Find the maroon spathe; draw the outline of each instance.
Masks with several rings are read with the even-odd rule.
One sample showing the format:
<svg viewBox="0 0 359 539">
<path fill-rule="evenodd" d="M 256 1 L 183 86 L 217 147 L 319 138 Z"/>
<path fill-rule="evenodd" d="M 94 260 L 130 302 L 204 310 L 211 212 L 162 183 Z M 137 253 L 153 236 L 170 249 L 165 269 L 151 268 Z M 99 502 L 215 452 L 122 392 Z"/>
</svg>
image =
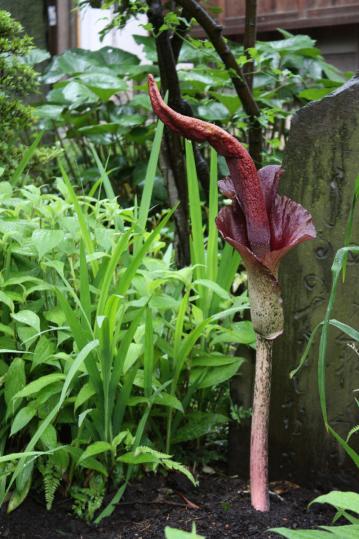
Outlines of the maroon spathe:
<svg viewBox="0 0 359 539">
<path fill-rule="evenodd" d="M 257 171 L 249 154 L 236 138 L 217 126 L 201 120 L 179 114 L 164 103 L 153 77 L 148 75 L 149 92 L 154 112 L 171 130 L 187 138 L 198 142 L 207 141 L 225 158 L 231 175 L 219 182 L 219 187 L 226 197 L 233 200 L 233 204 L 222 208 L 216 220 L 217 226 L 224 239 L 240 252 L 248 271 L 257 270 L 269 273 L 276 279 L 280 260 L 292 247 L 308 239 L 315 238 L 316 234 L 310 213 L 299 204 L 277 193 L 281 170 L 280 166 L 274 165 L 267 166 Z"/>
</svg>

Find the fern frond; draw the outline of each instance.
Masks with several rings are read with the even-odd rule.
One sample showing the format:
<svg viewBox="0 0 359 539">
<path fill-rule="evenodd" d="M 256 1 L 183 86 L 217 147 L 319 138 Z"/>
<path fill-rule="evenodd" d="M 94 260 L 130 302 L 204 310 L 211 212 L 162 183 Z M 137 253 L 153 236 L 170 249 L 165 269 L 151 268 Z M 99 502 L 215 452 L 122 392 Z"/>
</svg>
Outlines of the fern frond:
<svg viewBox="0 0 359 539">
<path fill-rule="evenodd" d="M 44 465 L 39 466 L 40 471 L 43 477 L 44 492 L 46 505 L 47 510 L 51 510 L 54 501 L 55 495 L 60 483 L 61 479 L 61 472 L 58 467 L 53 464 L 49 458 Z"/>
<path fill-rule="evenodd" d="M 352 436 L 354 434 L 358 432 L 359 432 L 359 425 L 357 425 L 353 427 L 349 432 L 347 436 L 347 440 L 346 441 L 348 442 Z"/>
</svg>

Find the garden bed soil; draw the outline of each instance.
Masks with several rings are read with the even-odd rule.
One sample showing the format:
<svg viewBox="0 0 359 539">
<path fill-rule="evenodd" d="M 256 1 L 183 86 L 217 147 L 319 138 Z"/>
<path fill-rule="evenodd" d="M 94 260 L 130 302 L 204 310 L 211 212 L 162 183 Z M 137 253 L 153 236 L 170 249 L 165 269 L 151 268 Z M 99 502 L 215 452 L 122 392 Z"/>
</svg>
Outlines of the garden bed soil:
<svg viewBox="0 0 359 539">
<path fill-rule="evenodd" d="M 247 484 L 239 478 L 220 475 L 203 475 L 200 479 L 200 485 L 197 489 L 189 485 L 181 476 L 173 475 L 168 478 L 149 476 L 132 484 L 128 489 L 122 501 L 110 517 L 101 522 L 99 526 L 89 525 L 73 516 L 68 500 L 59 498 L 51 512 L 46 511 L 42 494 L 33 494 L 15 511 L 9 515 L 2 514 L 0 524 L 0 538 L 13 539 L 164 539 L 164 527 L 169 526 L 191 531 L 192 522 L 196 522 L 197 532 L 209 539 L 268 539 L 280 536 L 267 532 L 270 527 L 312 528 L 322 524 L 329 524 L 334 511 L 319 505 L 307 510 L 308 503 L 321 493 L 317 491 L 311 491 L 289 482 L 277 482 L 271 484 L 271 511 L 267 513 L 256 512 L 251 507 Z"/>
</svg>

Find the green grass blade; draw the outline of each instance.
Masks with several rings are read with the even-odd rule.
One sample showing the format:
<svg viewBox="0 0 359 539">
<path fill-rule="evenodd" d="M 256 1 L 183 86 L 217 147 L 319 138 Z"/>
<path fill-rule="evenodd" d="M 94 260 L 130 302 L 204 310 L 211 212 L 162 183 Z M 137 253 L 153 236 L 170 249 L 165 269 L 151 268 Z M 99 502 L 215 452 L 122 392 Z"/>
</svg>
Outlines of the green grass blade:
<svg viewBox="0 0 359 539">
<path fill-rule="evenodd" d="M 11 183 L 16 186 L 18 184 L 21 177 L 25 169 L 35 152 L 44 134 L 44 131 L 40 131 L 37 135 L 31 146 L 27 148 L 21 160 L 12 177 Z"/>
<path fill-rule="evenodd" d="M 68 191 L 70 200 L 74 206 L 78 219 L 81 231 L 82 237 L 87 253 L 88 254 L 93 254 L 95 250 L 94 246 L 88 226 L 86 221 L 85 216 L 82 210 L 78 199 L 72 186 L 68 176 L 64 167 L 60 159 L 58 161 L 59 166 L 63 179 Z M 96 261 L 92 261 L 91 265 L 94 276 L 95 276 L 98 270 L 98 265 Z"/>
<path fill-rule="evenodd" d="M 146 313 L 145 335 L 144 338 L 144 394 L 146 398 L 150 397 L 152 393 L 152 381 L 154 364 L 153 341 L 153 333 L 152 314 L 151 309 L 147 306 Z"/>
<path fill-rule="evenodd" d="M 149 212 L 152 196 L 158 163 L 164 126 L 162 122 L 158 121 L 156 128 L 150 156 L 146 172 L 143 191 L 140 204 L 138 218 L 138 226 L 140 232 L 145 230 Z M 136 254 L 142 243 L 142 237 L 140 233 L 134 242 L 134 251 Z"/>
<path fill-rule="evenodd" d="M 160 222 L 154 230 L 150 234 L 144 243 L 141 248 L 133 258 L 129 266 L 121 278 L 117 291 L 117 293 L 121 295 L 125 293 L 130 285 L 132 280 L 141 264 L 144 258 L 148 252 L 152 244 L 157 237 L 168 222 L 173 214 L 176 208 L 171 209 L 173 210 L 168 211 L 164 218 Z"/>
<path fill-rule="evenodd" d="M 101 368 L 103 388 L 104 406 L 104 425 L 105 441 L 111 442 L 112 437 L 112 433 L 110 413 L 111 406 L 110 401 L 110 385 L 112 366 L 112 358 L 111 341 L 109 331 L 109 322 L 107 317 L 104 317 L 102 321 L 101 328 L 100 348 Z"/>
<path fill-rule="evenodd" d="M 229 291 L 232 284 L 239 265 L 241 260 L 239 253 L 233 249 L 231 245 L 225 242 L 223 249 L 221 253 L 221 258 L 218 272 L 218 276 L 217 281 L 219 285 L 226 290 Z"/>
<path fill-rule="evenodd" d="M 120 432 L 123 419 L 128 400 L 131 394 L 133 383 L 138 369 L 135 365 L 127 372 L 116 403 L 113 416 L 113 434 L 116 435 Z"/>
<path fill-rule="evenodd" d="M 107 301 L 110 287 L 115 271 L 117 265 L 123 253 L 129 246 L 129 238 L 132 232 L 132 228 L 124 233 L 121 237 L 119 241 L 114 249 L 110 259 L 107 265 L 106 270 L 103 277 L 98 301 L 97 316 L 104 314 L 106 301 Z"/>
<path fill-rule="evenodd" d="M 177 317 L 175 329 L 174 338 L 173 356 L 175 360 L 178 358 L 179 351 L 183 333 L 183 328 L 185 319 L 185 315 L 187 310 L 189 300 L 190 290 L 187 290 L 181 301 Z"/>
<path fill-rule="evenodd" d="M 348 246 L 351 242 L 353 225 L 353 221 L 355 212 L 356 204 L 359 198 L 359 174 L 356 178 L 354 192 L 351 206 L 349 214 L 345 231 L 344 242 L 344 246 Z M 342 273 L 343 281 L 345 281 L 347 265 L 347 254 L 344 258 Z"/>
<path fill-rule="evenodd" d="M 186 155 L 186 165 L 188 188 L 188 193 L 191 231 L 192 255 L 193 255 L 192 264 L 196 265 L 195 272 L 197 279 L 205 277 L 205 253 L 203 227 L 200 196 L 199 191 L 199 186 L 196 169 L 192 143 L 186 139 L 185 143 Z"/>
<path fill-rule="evenodd" d="M 207 259 L 207 279 L 214 281 L 217 279 L 218 265 L 218 230 L 215 222 L 218 212 L 218 184 L 217 161 L 217 154 L 213 148 L 211 148 L 210 161 L 210 182 L 209 203 L 208 226 L 208 236 Z"/>
<path fill-rule="evenodd" d="M 107 198 L 111 200 L 116 198 L 113 188 L 106 169 L 103 165 L 93 144 L 90 143 L 89 145 L 92 154 L 96 163 L 96 165 L 100 173 L 100 179 L 104 187 Z"/>
<path fill-rule="evenodd" d="M 90 149 L 92 153 L 98 169 L 100 173 L 100 177 L 99 181 L 104 187 L 107 198 L 111 200 L 116 200 L 116 196 L 113 189 L 107 170 L 103 165 L 93 144 L 90 144 Z M 116 229 L 123 232 L 124 230 L 124 224 L 122 218 L 116 215 L 115 222 Z"/>
<path fill-rule="evenodd" d="M 80 249 L 80 301 L 85 314 L 88 321 L 91 322 L 91 302 L 89 282 L 89 278 L 87 265 L 85 252 L 83 243 L 81 240 Z"/>
<path fill-rule="evenodd" d="M 121 343 L 114 364 L 111 380 L 113 391 L 114 391 L 118 384 L 123 373 L 123 367 L 129 347 L 132 341 L 136 331 L 143 319 L 144 311 L 143 307 L 135 316 L 121 341 Z"/>
<path fill-rule="evenodd" d="M 87 329 L 80 322 L 66 298 L 59 289 L 54 289 L 61 308 L 65 314 L 66 320 L 70 328 L 72 336 L 79 350 L 83 349 L 87 344 L 88 342 L 92 342 L 93 335 L 87 331 Z M 85 365 L 91 381 L 96 389 L 99 394 L 101 390 L 101 383 L 98 370 L 96 364 L 96 360 L 95 356 L 91 355 L 86 359 Z"/>
</svg>

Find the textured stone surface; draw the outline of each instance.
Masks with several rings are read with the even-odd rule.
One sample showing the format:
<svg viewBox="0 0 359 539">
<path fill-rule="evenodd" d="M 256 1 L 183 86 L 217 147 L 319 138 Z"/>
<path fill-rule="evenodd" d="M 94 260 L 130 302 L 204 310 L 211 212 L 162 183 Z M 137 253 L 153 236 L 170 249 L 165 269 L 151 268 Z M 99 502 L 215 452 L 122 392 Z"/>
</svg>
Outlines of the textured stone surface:
<svg viewBox="0 0 359 539">
<path fill-rule="evenodd" d="M 274 350 L 271 420 L 271 450 L 272 476 L 292 476 L 298 480 L 324 482 L 334 475 L 344 480 L 358 472 L 331 437 L 325 431 L 319 406 L 317 374 L 318 341 L 312 351 L 306 366 L 294 381 L 289 380 L 289 372 L 297 365 L 305 344 L 315 325 L 323 319 L 331 284 L 331 266 L 336 250 L 343 245 L 344 231 L 351 202 L 355 178 L 359 173 L 359 78 L 358 75 L 334 93 L 318 102 L 313 102 L 299 111 L 293 120 L 284 163 L 285 173 L 281 181 L 281 191 L 300 203 L 312 213 L 319 238 L 301 245 L 286 256 L 281 265 L 280 279 L 284 301 L 285 325 L 284 335 L 277 340 Z M 355 404 L 353 390 L 359 387 L 359 357 L 348 345 L 350 340 L 331 328 L 327 362 L 327 396 L 330 422 L 344 437 L 354 424 L 359 423 L 358 408 Z M 359 255 L 349 257 L 347 280 L 344 286 L 340 285 L 333 317 L 359 329 Z M 359 243 L 359 215 L 355 215 L 353 243 Z"/>
</svg>

